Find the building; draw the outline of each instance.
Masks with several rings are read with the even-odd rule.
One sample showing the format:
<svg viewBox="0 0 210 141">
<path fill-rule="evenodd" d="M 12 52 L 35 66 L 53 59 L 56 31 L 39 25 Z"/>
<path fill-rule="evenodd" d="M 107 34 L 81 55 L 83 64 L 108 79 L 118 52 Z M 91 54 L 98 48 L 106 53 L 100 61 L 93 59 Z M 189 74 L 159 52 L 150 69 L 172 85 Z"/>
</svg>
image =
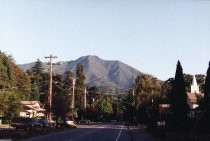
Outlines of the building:
<svg viewBox="0 0 210 141">
<path fill-rule="evenodd" d="M 191 88 L 191 92 L 187 92 L 187 102 L 190 108 L 190 109 L 194 109 L 198 107 L 199 106 L 198 103 L 199 98 L 205 97 L 204 96 L 204 94 L 199 91 L 199 87 L 196 80 L 195 76 L 194 74 L 192 83 Z"/>
<path fill-rule="evenodd" d="M 20 116 L 27 117 L 45 117 L 45 115 L 46 109 L 44 109 L 44 105 L 40 103 L 42 102 L 39 101 L 21 101 L 21 104 L 23 108 L 23 111 L 20 112 Z"/>
</svg>

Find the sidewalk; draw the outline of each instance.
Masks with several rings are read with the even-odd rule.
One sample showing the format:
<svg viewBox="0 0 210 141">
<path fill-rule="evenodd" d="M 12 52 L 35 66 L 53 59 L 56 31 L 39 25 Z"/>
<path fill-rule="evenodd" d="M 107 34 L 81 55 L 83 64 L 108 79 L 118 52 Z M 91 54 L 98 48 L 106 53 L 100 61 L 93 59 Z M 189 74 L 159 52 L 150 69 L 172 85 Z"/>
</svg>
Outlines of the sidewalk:
<svg viewBox="0 0 210 141">
<path fill-rule="evenodd" d="M 145 129 L 138 126 L 130 126 L 129 129 L 130 127 L 129 131 L 131 135 L 131 141 L 156 141 L 156 139 L 150 134 L 146 131 L 145 130 Z"/>
</svg>

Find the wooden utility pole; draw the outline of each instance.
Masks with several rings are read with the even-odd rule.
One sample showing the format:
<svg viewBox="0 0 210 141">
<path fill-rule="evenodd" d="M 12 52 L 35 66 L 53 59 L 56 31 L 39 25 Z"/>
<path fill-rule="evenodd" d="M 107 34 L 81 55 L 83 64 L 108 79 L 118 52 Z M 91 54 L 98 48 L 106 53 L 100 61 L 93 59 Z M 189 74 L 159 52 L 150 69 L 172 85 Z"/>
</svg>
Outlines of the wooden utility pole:
<svg viewBox="0 0 210 141">
<path fill-rule="evenodd" d="M 86 101 L 87 94 L 87 90 L 85 86 L 84 97 L 84 109 L 86 109 L 86 103 L 87 99 Z"/>
<path fill-rule="evenodd" d="M 56 57 L 58 56 L 54 56 L 50 54 L 51 55 L 44 58 L 49 59 L 50 59 L 49 65 L 50 65 L 49 75 L 50 74 L 49 89 L 48 99 L 49 107 L 49 111 L 48 120 L 51 121 L 52 121 L 52 69 L 53 71 L 52 65 L 53 67 L 52 59 L 58 58 Z"/>
<path fill-rule="evenodd" d="M 73 78 L 73 89 L 72 96 L 72 100 L 71 105 L 72 103 L 71 107 L 73 110 L 75 106 L 74 102 L 75 104 L 75 95 L 74 97 L 75 93 L 74 95 L 75 91 L 75 88 L 76 78 Z"/>
</svg>

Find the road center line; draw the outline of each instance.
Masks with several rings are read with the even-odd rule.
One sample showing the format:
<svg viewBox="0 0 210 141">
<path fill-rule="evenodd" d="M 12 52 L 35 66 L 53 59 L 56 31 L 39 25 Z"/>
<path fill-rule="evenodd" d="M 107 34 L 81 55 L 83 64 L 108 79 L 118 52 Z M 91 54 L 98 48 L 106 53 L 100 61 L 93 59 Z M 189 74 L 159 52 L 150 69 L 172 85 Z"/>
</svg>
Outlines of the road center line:
<svg viewBox="0 0 210 141">
<path fill-rule="evenodd" d="M 118 141 L 122 132 L 122 131 L 124 124 L 123 124 L 118 135 L 118 136 L 115 141 Z"/>
</svg>

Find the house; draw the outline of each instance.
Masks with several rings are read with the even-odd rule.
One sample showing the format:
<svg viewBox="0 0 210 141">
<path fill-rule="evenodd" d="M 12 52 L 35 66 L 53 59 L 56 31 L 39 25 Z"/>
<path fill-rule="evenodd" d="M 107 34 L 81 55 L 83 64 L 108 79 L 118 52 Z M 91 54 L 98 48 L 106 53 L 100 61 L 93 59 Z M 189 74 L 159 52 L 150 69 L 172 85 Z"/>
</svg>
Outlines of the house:
<svg viewBox="0 0 210 141">
<path fill-rule="evenodd" d="M 198 103 L 199 98 L 205 97 L 204 96 L 204 94 L 199 91 L 199 85 L 198 87 L 197 82 L 195 76 L 194 74 L 192 83 L 191 88 L 191 92 L 187 92 L 187 102 L 190 108 L 190 109 L 194 109 L 198 107 L 199 106 Z"/>
<path fill-rule="evenodd" d="M 20 112 L 20 116 L 27 117 L 44 117 L 45 115 L 46 109 L 44 109 L 44 105 L 40 103 L 42 102 L 39 101 L 21 101 L 21 104 L 23 108 L 23 111 Z"/>
</svg>

